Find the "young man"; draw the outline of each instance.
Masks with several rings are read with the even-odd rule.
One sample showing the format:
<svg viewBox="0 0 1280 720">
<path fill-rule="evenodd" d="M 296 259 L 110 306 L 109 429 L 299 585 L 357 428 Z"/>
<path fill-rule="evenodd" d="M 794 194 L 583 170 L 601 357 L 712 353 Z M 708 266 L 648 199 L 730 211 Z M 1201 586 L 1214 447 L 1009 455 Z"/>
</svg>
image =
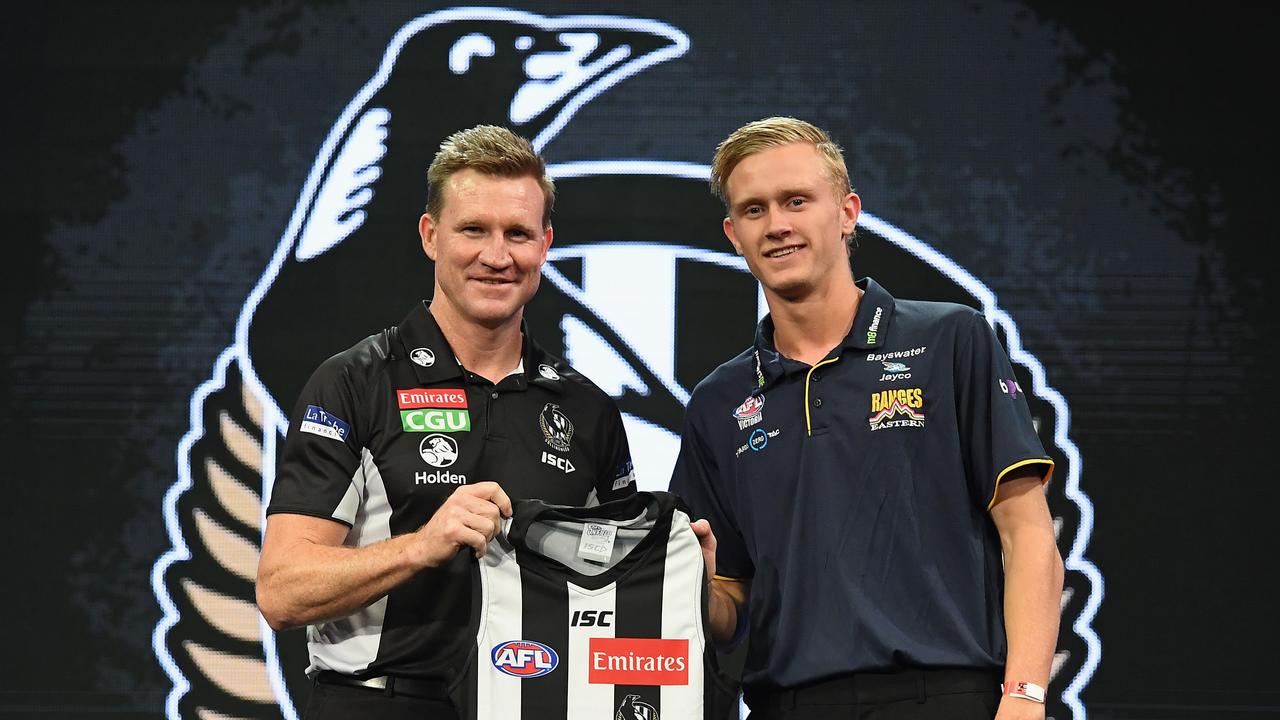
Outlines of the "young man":
<svg viewBox="0 0 1280 720">
<path fill-rule="evenodd" d="M 480 556 L 518 497 L 537 497 L 557 504 L 586 505 L 634 493 L 635 487 L 621 416 L 610 398 L 560 360 L 543 352 L 525 332 L 522 310 L 536 291 L 553 234 L 550 221 L 555 192 L 542 160 L 527 141 L 502 128 L 481 126 L 453 134 L 443 143 L 430 168 L 427 211 L 418 222 L 423 249 L 435 265 L 434 300 L 415 307 L 399 325 L 369 337 L 320 365 L 298 400 L 272 493 L 257 586 L 258 606 L 273 629 L 307 625 L 314 691 L 307 718 L 453 718 L 445 687 L 465 644 L 472 603 L 468 555 Z"/>
<path fill-rule="evenodd" d="M 896 299 L 872 280 L 853 281 L 848 250 L 860 209 L 840 149 L 814 125 L 791 118 L 770 118 L 742 126 L 718 147 L 712 170 L 712 185 L 727 207 L 724 232 L 762 286 L 771 313 L 759 324 L 754 346 L 715 370 L 693 393 L 671 489 L 691 504 L 711 575 L 711 620 L 718 642 L 727 643 L 750 628 L 743 687 L 753 718 L 1044 718 L 1040 689 L 1047 685 L 1057 632 L 1063 571 L 1042 486 L 1054 465 L 1035 436 L 1025 399 L 1009 390 L 1013 370 L 985 317 L 966 306 Z"/>
</svg>

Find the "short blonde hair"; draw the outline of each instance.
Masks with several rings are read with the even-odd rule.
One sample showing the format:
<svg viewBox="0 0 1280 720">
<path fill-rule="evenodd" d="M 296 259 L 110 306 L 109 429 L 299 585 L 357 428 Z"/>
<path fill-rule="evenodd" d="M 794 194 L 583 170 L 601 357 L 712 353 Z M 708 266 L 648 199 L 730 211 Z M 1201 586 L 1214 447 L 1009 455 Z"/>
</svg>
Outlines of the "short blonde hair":
<svg viewBox="0 0 1280 720">
<path fill-rule="evenodd" d="M 766 150 L 794 143 L 807 143 L 815 147 L 823 161 L 836 194 L 840 197 L 853 192 L 848 172 L 841 149 L 826 132 L 808 122 L 791 117 L 779 117 L 775 116 L 751 122 L 735 130 L 717 147 L 712 165 L 710 181 L 712 192 L 728 206 L 727 180 L 738 164 L 747 157 Z"/>
<path fill-rule="evenodd" d="M 438 221 L 445 202 L 444 188 L 452 175 L 466 169 L 472 169 L 483 174 L 509 178 L 531 177 L 537 180 L 544 196 L 543 227 L 549 227 L 555 199 L 554 183 L 547 174 L 545 161 L 534 149 L 530 141 L 503 127 L 488 125 L 480 125 L 472 128 L 456 132 L 443 141 L 428 170 L 428 195 L 426 212 Z"/>
</svg>

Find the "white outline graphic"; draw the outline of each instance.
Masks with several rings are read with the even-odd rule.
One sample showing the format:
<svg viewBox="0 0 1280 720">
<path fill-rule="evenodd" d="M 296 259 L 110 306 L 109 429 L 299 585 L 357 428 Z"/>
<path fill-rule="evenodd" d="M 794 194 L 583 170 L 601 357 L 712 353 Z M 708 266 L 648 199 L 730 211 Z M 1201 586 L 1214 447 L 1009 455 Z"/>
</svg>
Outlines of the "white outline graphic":
<svg viewBox="0 0 1280 720">
<path fill-rule="evenodd" d="M 248 336 L 254 313 L 297 243 L 329 163 L 353 121 L 388 80 L 399 52 L 413 35 L 446 22 L 487 20 L 524 24 L 547 30 L 586 28 L 643 31 L 672 40 L 672 45 L 624 62 L 583 87 L 532 140 L 540 151 L 581 107 L 618 82 L 656 64 L 682 56 L 689 49 L 689 38 L 675 27 L 654 20 L 596 15 L 551 18 L 522 11 L 498 8 L 453 8 L 426 14 L 404 25 L 389 43 L 377 71 L 346 106 L 321 145 L 280 242 L 237 317 L 234 341 L 216 358 L 211 376 L 194 390 L 189 406 L 190 427 L 177 446 L 178 478 L 166 491 L 161 508 L 171 547 L 158 558 L 151 571 L 151 585 L 163 613 L 152 634 L 153 651 L 173 686 L 164 703 L 166 717 L 177 720 L 179 702 L 192 686 L 167 650 L 165 638 L 179 620 L 179 612 L 165 585 L 164 575 L 174 563 L 192 559 L 191 551 L 180 529 L 177 501 L 192 485 L 190 452 L 205 434 L 202 408 L 209 395 L 225 386 L 228 365 L 236 361 L 243 382 L 263 401 L 263 503 L 269 503 L 273 474 L 276 439 L 285 430 L 285 416 L 256 374 L 249 354 Z M 980 301 L 987 320 L 1005 330 L 1010 358 L 1030 370 L 1036 395 L 1054 407 L 1056 418 L 1054 441 L 1070 461 L 1063 494 L 1078 507 L 1080 519 L 1065 566 L 1089 578 L 1090 594 L 1071 627 L 1089 649 L 1080 669 L 1061 695 L 1077 719 L 1088 717 L 1079 697 L 1100 661 L 1101 644 L 1091 625 L 1103 596 L 1103 579 L 1095 565 L 1083 557 L 1093 528 L 1093 505 L 1079 486 L 1082 462 L 1078 449 L 1068 436 L 1070 414 L 1065 398 L 1048 385 L 1044 366 L 1025 348 L 1013 317 L 999 307 L 993 291 L 947 256 L 890 223 L 865 212 L 859 218 L 864 227 L 935 268 Z M 548 168 L 555 179 L 607 175 L 658 175 L 706 181 L 711 169 L 703 164 L 673 161 L 628 159 L 561 163 Z M 270 680 L 285 719 L 298 718 L 283 678 L 273 633 L 263 620 L 261 627 Z M 740 257 L 703 249 L 662 245 L 664 253 L 747 271 Z M 581 292 L 549 263 L 543 272 L 562 291 L 590 309 Z M 658 378 L 672 395 L 686 404 L 690 395 L 672 375 Z M 574 248 L 553 249 L 549 260 L 571 256 Z M 628 248 L 643 249 L 643 245 L 627 243 Z"/>
</svg>

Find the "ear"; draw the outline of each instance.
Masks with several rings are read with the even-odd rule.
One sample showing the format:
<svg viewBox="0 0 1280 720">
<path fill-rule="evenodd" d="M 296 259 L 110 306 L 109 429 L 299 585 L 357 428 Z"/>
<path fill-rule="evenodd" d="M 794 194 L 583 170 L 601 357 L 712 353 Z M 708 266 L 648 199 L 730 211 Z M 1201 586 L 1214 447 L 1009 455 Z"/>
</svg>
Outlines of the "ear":
<svg viewBox="0 0 1280 720">
<path fill-rule="evenodd" d="M 850 193 L 844 197 L 841 207 L 841 229 L 842 235 L 847 236 L 854 231 L 861 208 L 861 204 L 860 197 L 854 193 Z"/>
<path fill-rule="evenodd" d="M 743 254 L 742 248 L 736 237 L 736 235 L 730 218 L 727 216 L 723 219 L 722 224 L 724 233 L 734 248 L 736 253 L 741 257 Z"/>
<path fill-rule="evenodd" d="M 552 226 L 546 226 L 542 243 L 542 250 L 539 265 L 542 265 L 546 261 L 549 249 L 553 242 L 554 230 Z"/>
<path fill-rule="evenodd" d="M 427 257 L 434 262 L 437 258 L 438 249 L 436 245 L 436 234 L 437 226 L 435 221 L 430 214 L 424 213 L 420 218 L 418 227 L 423 250 Z"/>
</svg>

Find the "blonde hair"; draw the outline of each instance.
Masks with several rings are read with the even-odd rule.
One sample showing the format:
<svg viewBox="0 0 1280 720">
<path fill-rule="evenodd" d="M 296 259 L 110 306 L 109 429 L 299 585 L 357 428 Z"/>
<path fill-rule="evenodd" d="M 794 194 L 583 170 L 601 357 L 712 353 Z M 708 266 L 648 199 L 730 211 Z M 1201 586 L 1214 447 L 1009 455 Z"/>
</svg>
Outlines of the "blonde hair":
<svg viewBox="0 0 1280 720">
<path fill-rule="evenodd" d="M 428 170 L 428 194 L 426 212 L 438 221 L 445 202 L 444 186 L 453 174 L 466 169 L 472 169 L 483 174 L 509 178 L 531 177 L 537 180 L 544 196 L 543 227 L 549 227 L 555 199 L 554 183 L 547 174 L 545 161 L 534 149 L 530 141 L 505 128 L 491 125 L 480 125 L 472 128 L 456 132 L 443 141 Z"/>
<path fill-rule="evenodd" d="M 735 130 L 717 147 L 713 161 L 710 180 L 712 192 L 728 206 L 727 180 L 738 164 L 747 157 L 766 150 L 794 143 L 807 143 L 815 147 L 822 159 L 836 194 L 840 197 L 853 192 L 841 148 L 830 137 L 825 131 L 805 121 L 790 117 L 779 117 L 775 116 L 751 122 Z"/>
</svg>

